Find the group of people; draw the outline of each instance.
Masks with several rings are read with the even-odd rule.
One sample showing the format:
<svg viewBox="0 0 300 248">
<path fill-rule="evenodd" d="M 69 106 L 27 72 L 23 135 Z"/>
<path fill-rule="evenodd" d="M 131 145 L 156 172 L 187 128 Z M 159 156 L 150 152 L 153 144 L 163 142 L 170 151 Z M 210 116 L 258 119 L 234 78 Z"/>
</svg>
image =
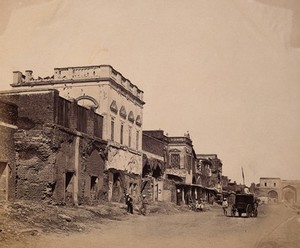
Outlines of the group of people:
<svg viewBox="0 0 300 248">
<path fill-rule="evenodd" d="M 146 197 L 146 195 L 142 195 L 142 199 L 141 206 L 139 210 L 140 214 L 146 215 L 148 212 L 148 205 L 149 203 Z M 133 199 L 130 194 L 127 193 L 125 196 L 125 200 L 127 207 L 127 212 L 131 214 L 133 214 Z"/>
<path fill-rule="evenodd" d="M 196 210 L 201 211 L 205 210 L 204 209 L 204 202 L 201 198 L 199 201 L 197 200 L 195 205 L 196 209 Z"/>
<path fill-rule="evenodd" d="M 198 200 L 193 201 L 191 197 L 189 200 L 189 204 L 188 205 L 192 210 L 197 211 L 204 211 L 205 206 L 204 205 L 204 200 L 201 198 Z"/>
</svg>

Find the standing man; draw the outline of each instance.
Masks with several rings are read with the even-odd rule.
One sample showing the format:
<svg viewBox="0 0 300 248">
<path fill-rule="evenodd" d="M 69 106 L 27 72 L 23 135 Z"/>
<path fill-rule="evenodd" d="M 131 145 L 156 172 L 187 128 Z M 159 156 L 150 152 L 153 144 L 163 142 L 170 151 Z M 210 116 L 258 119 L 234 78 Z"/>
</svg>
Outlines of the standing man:
<svg viewBox="0 0 300 248">
<path fill-rule="evenodd" d="M 147 213 L 148 206 L 147 205 L 149 204 L 147 199 L 145 194 L 144 196 L 143 194 L 142 199 L 142 205 L 140 211 L 140 213 L 144 215 L 144 217 Z"/>
<path fill-rule="evenodd" d="M 127 193 L 125 199 L 127 206 L 127 212 L 133 214 L 133 200 L 131 196 L 129 196 L 131 195 Z"/>
<path fill-rule="evenodd" d="M 129 194 L 127 193 L 126 193 L 125 198 L 125 203 L 127 206 L 127 212 L 129 212 L 129 205 L 128 198 Z"/>
<path fill-rule="evenodd" d="M 224 215 L 228 215 L 227 214 L 228 203 L 226 198 L 224 198 L 222 203 L 222 207 L 224 212 Z"/>
</svg>

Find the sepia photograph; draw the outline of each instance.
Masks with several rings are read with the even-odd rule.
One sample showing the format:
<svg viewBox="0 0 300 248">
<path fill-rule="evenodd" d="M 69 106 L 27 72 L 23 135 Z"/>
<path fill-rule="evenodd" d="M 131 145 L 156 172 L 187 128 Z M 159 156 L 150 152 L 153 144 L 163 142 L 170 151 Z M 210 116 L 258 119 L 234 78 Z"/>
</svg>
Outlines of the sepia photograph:
<svg viewBox="0 0 300 248">
<path fill-rule="evenodd" d="M 206 248 L 300 248 L 300 0 L 294 0 L 59 0 L 0 0 L 0 248 L 170 248 L 193 247 Z"/>
</svg>

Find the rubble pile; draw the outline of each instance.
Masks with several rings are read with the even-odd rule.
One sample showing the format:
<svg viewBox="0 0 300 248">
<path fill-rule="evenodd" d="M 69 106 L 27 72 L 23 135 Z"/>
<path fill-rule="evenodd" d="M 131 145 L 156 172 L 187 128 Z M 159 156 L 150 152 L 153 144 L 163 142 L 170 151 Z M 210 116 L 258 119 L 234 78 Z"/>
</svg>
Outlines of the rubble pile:
<svg viewBox="0 0 300 248">
<path fill-rule="evenodd" d="M 0 203 L 0 240 L 1 244 L 9 244 L 12 242 L 24 240 L 30 236 L 37 236 L 49 233 L 58 233 L 85 232 L 91 230 L 91 228 L 97 228 L 97 224 L 101 224 L 108 220 L 114 220 L 118 221 L 125 220 L 132 216 L 126 212 L 126 205 L 121 203 L 104 202 L 103 204 L 95 206 L 69 206 L 53 205 L 42 202 L 38 204 L 31 201 L 18 201 L 16 202 L 10 202 Z M 149 205 L 150 215 L 163 214 L 174 214 L 180 212 L 191 211 L 185 206 L 178 206 L 172 203 L 155 202 Z M 134 217 L 139 213 L 139 205 L 135 206 Z"/>
<path fill-rule="evenodd" d="M 19 202 L 7 203 L 0 203 L 0 243 L 21 240 L 27 236 L 36 236 L 41 234 L 52 233 L 80 232 L 89 230 L 90 223 L 101 223 L 104 219 L 117 220 L 125 219 L 127 215 L 125 205 L 123 204 L 114 204 L 108 203 L 103 205 L 83 207 L 84 206 L 72 207 L 50 205 L 41 203 L 40 205 L 33 202 L 25 201 L 17 201 Z"/>
</svg>

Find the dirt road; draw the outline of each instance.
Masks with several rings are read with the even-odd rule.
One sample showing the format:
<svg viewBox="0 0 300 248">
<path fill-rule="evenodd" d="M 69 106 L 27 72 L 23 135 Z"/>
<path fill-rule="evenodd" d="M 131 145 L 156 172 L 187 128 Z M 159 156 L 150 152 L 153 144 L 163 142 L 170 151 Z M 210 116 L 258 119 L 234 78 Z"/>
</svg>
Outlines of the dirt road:
<svg viewBox="0 0 300 248">
<path fill-rule="evenodd" d="M 29 241 L 9 247 L 52 248 L 77 248 L 86 247 L 90 248 L 109 247 L 134 247 L 143 248 L 162 247 L 166 248 L 187 247 L 223 247 L 253 248 L 300 247 L 300 216 L 294 210 L 282 205 L 272 205 L 270 206 L 261 206 L 259 210 L 259 216 L 256 218 L 249 218 L 229 217 L 223 216 L 221 208 L 213 208 L 209 211 L 200 213 L 196 212 L 192 212 L 167 215 L 141 216 L 137 215 L 131 216 L 127 221 L 108 221 L 104 224 L 93 228 L 91 232 L 86 233 L 72 234 L 67 236 L 57 235 L 53 235 L 34 237 Z"/>
</svg>

